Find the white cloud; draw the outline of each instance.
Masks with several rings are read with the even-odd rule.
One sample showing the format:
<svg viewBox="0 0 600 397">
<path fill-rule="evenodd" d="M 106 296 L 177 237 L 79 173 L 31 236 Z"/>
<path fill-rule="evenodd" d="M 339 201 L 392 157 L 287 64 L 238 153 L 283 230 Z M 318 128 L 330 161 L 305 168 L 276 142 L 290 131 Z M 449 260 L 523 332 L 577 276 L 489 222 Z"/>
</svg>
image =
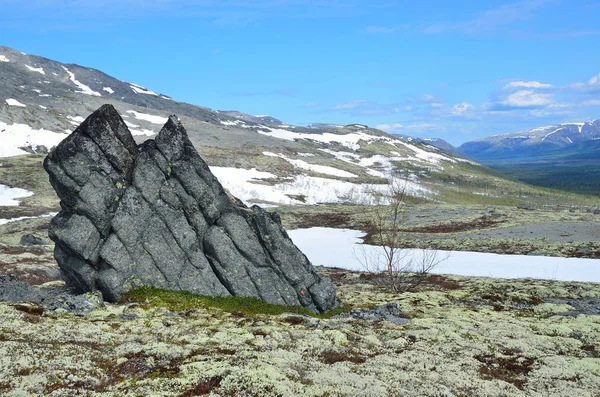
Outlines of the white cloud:
<svg viewBox="0 0 600 397">
<path fill-rule="evenodd" d="M 507 84 L 504 88 L 504 89 L 519 88 L 551 88 L 552 86 L 553 85 L 541 83 L 536 81 L 514 81 Z"/>
<path fill-rule="evenodd" d="M 338 110 L 349 109 L 353 109 L 363 105 L 367 104 L 367 100 L 355 100 L 341 104 L 335 105 L 332 109 Z"/>
<path fill-rule="evenodd" d="M 600 80 L 600 72 L 598 75 L 594 76 L 588 80 L 588 85 L 595 85 L 599 84 Z"/>
<path fill-rule="evenodd" d="M 464 102 L 462 102 L 454 105 L 451 110 L 451 113 L 456 116 L 465 116 L 471 113 L 475 110 L 475 106 L 471 104 Z"/>
<path fill-rule="evenodd" d="M 395 123 L 391 125 L 387 124 L 380 124 L 375 127 L 377 129 L 384 130 L 382 131 L 387 131 L 399 129 L 403 127 L 403 125 L 398 123 Z"/>
<path fill-rule="evenodd" d="M 589 100 L 582 103 L 582 106 L 592 106 L 592 107 L 596 106 L 600 106 L 600 99 L 591 99 L 593 100 Z"/>
<path fill-rule="evenodd" d="M 532 90 L 521 90 L 513 93 L 508 96 L 503 102 L 504 105 L 512 107 L 540 107 L 548 105 L 552 103 L 552 95 L 548 94 L 537 93 Z"/>
</svg>

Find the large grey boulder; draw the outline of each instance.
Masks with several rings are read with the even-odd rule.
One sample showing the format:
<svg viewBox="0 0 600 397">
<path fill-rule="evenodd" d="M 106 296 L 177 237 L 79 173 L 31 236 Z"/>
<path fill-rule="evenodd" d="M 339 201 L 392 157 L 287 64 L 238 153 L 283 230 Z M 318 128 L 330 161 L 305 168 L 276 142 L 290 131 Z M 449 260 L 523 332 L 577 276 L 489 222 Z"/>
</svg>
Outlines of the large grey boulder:
<svg viewBox="0 0 600 397">
<path fill-rule="evenodd" d="M 171 116 L 156 138 L 137 146 L 119 114 L 111 105 L 104 105 L 90 116 L 68 137 L 49 153 L 44 162 L 51 183 L 61 200 L 61 210 L 52 220 L 48 234 L 55 243 L 55 256 L 65 281 L 79 292 L 100 290 L 108 301 L 118 301 L 127 290 L 146 285 L 213 296 L 254 296 L 273 304 L 301 305 L 315 312 L 323 312 L 340 306 L 331 280 L 318 275 L 304 254 L 294 245 L 281 225 L 278 215 L 269 213 L 256 206 L 249 208 L 236 198 L 229 196 L 190 142 L 185 130 L 176 117 Z"/>
</svg>

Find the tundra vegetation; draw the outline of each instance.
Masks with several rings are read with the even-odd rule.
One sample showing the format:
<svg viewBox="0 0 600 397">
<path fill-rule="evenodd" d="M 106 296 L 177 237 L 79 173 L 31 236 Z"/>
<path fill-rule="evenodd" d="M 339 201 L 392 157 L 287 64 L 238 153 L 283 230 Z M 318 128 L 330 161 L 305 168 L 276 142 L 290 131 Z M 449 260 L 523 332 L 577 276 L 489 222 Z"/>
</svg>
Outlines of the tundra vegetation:
<svg viewBox="0 0 600 397">
<path fill-rule="evenodd" d="M 401 396 L 406 395 L 447 396 L 536 396 L 595 395 L 600 388 L 600 284 L 525 279 L 515 280 L 429 275 L 415 291 L 397 295 L 367 274 L 334 269 L 319 269 L 335 280 L 340 298 L 354 310 L 395 302 L 409 322 L 402 325 L 387 321 L 368 321 L 342 315 L 325 318 L 296 313 L 287 308 L 279 311 L 263 310 L 260 305 L 238 310 L 220 302 L 214 303 L 187 294 L 148 290 L 131 293 L 122 303 L 103 305 L 83 315 L 75 315 L 61 310 L 49 312 L 34 304 L 0 303 L 0 391 L 6 396 L 135 396 L 139 395 L 176 396 L 210 395 L 215 396 Z"/>
</svg>

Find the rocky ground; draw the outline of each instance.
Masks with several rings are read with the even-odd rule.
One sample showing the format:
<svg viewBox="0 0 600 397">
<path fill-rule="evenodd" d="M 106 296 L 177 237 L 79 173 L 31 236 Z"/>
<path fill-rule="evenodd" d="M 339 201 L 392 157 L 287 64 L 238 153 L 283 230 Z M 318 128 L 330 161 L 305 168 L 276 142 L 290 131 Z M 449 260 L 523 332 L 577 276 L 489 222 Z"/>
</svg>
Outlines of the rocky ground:
<svg viewBox="0 0 600 397">
<path fill-rule="evenodd" d="M 419 291 L 397 295 L 389 292 L 378 277 L 335 269 L 320 269 L 335 280 L 340 298 L 355 309 L 390 304 L 361 314 L 346 314 L 328 319 L 285 313 L 277 315 L 249 314 L 200 305 L 184 308 L 147 297 L 142 301 L 96 305 L 83 314 L 74 314 L 62 308 L 52 310 L 39 304 L 10 302 L 0 303 L 0 394 L 8 396 L 187 396 L 200 395 L 223 396 L 545 396 L 595 396 L 600 387 L 600 283 L 586 283 L 431 276 Z M 39 286 L 42 290 L 59 288 L 58 282 Z"/>
</svg>

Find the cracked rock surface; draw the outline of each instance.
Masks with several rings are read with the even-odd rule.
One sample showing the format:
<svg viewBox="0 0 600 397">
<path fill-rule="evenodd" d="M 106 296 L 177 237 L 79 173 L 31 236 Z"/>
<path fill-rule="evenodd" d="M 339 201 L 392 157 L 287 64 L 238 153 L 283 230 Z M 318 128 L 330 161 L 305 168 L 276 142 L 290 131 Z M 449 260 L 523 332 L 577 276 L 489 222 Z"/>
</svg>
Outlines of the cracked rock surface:
<svg viewBox="0 0 600 397">
<path fill-rule="evenodd" d="M 119 113 L 110 105 L 104 105 L 87 118 L 74 132 L 49 153 L 44 162 L 51 183 L 61 200 L 61 211 L 51 221 L 49 236 L 55 243 L 55 257 L 67 284 L 80 292 L 100 290 L 107 301 L 117 301 L 127 290 L 146 285 L 213 296 L 254 296 L 274 304 L 301 305 L 315 312 L 323 312 L 339 306 L 334 286 L 330 279 L 318 275 L 306 257 L 293 243 L 283 228 L 278 215 L 269 213 L 256 206 L 248 208 L 240 200 L 228 195 L 191 143 L 184 128 L 175 116 L 171 116 L 156 138 L 137 146 Z"/>
</svg>

